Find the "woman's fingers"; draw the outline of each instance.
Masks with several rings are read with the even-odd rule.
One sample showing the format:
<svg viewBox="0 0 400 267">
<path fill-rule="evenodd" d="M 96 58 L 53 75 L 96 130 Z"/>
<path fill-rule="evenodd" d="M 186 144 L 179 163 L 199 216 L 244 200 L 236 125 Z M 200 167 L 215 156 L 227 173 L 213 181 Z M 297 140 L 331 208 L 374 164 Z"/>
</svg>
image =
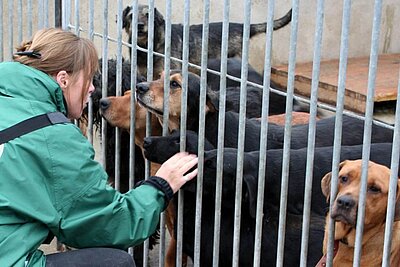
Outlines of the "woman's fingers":
<svg viewBox="0 0 400 267">
<path fill-rule="evenodd" d="M 198 169 L 196 167 L 196 169 L 189 173 L 185 175 L 184 174 L 185 180 L 185 182 L 189 181 L 195 177 L 196 177 L 198 173 Z"/>
<path fill-rule="evenodd" d="M 188 155 L 180 160 L 180 171 L 183 173 L 185 173 L 193 167 L 198 163 L 198 159 L 197 156 L 193 155 Z"/>
</svg>

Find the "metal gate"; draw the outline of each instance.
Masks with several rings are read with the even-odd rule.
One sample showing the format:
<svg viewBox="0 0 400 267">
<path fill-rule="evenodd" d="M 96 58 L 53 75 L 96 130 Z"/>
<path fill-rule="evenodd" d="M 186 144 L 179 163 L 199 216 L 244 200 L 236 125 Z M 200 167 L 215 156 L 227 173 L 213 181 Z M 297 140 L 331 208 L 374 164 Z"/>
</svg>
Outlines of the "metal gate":
<svg viewBox="0 0 400 267">
<path fill-rule="evenodd" d="M 368 88 L 365 113 L 361 115 L 344 109 L 347 63 L 352 45 L 348 42 L 355 33 L 351 28 L 355 5 L 362 5 L 356 1 L 344 0 L 342 5 L 319 0 L 312 4 L 313 9 L 305 14 L 300 13 L 308 5 L 297 0 L 280 2 L 276 1 L 261 1 L 263 8 L 256 8 L 261 3 L 244 0 L 239 4 L 225 0 L 223 2 L 204 0 L 200 10 L 193 10 L 194 3 L 189 0 L 173 1 L 156 1 L 140 2 L 148 5 L 148 48 L 138 47 L 138 1 L 97 1 L 61 0 L 52 2 L 46 0 L 6 1 L 0 0 L 0 61 L 10 61 L 15 45 L 30 37 L 35 30 L 47 27 L 59 27 L 95 41 L 102 60 L 102 93 L 104 98 L 108 95 L 107 59 L 116 58 L 116 96 L 122 96 L 122 63 L 130 57 L 131 69 L 131 90 L 135 91 L 137 80 L 137 60 L 139 52 L 147 52 L 147 81 L 153 80 L 153 55 L 162 56 L 165 73 L 170 73 L 172 62 L 179 62 L 182 68 L 183 90 L 187 93 L 189 69 L 197 69 L 200 75 L 199 150 L 199 174 L 197 180 L 195 230 L 192 261 L 194 266 L 200 266 L 202 261 L 201 238 L 202 209 L 209 209 L 201 205 L 203 198 L 203 184 L 205 127 L 205 105 L 207 90 L 207 72 L 220 75 L 220 115 L 225 113 L 226 79 L 230 78 L 240 82 L 239 132 L 235 199 L 234 222 L 231 253 L 220 255 L 221 246 L 220 239 L 221 213 L 224 208 L 221 204 L 223 171 L 224 116 L 220 116 L 218 127 L 221 134 L 218 141 L 217 182 L 215 201 L 214 236 L 208 241 L 213 250 L 213 266 L 220 266 L 221 257 L 232 257 L 232 266 L 240 266 L 241 247 L 241 217 L 243 193 L 243 175 L 247 84 L 261 89 L 265 92 L 262 99 L 261 136 L 260 140 L 257 203 L 255 222 L 254 251 L 246 251 L 254 257 L 253 266 L 263 265 L 265 258 L 261 258 L 261 245 L 263 241 L 263 220 L 268 216 L 263 210 L 265 181 L 267 147 L 269 94 L 274 93 L 286 96 L 281 185 L 279 185 L 281 192 L 276 249 L 276 266 L 284 266 L 288 192 L 291 143 L 292 137 L 292 125 L 293 99 L 309 104 L 309 124 L 307 154 L 304 179 L 305 184 L 302 225 L 300 231 L 302 238 L 298 266 L 311 266 L 307 259 L 311 220 L 312 181 L 323 177 L 313 177 L 314 163 L 319 159 L 314 157 L 317 117 L 320 110 L 334 111 L 335 125 L 331 171 L 330 209 L 332 208 L 337 191 L 342 135 L 346 129 L 342 129 L 343 115 L 364 119 L 362 183 L 358 205 L 365 208 L 366 201 L 368 172 L 367 163 L 370 157 L 372 125 L 377 125 L 394 130 L 392 153 L 390 189 L 388 193 L 389 202 L 387 211 L 382 266 L 389 266 L 393 224 L 395 212 L 399 154 L 399 105 L 396 101 L 395 127 L 378 121 L 374 120 L 374 101 L 378 56 L 383 52 L 382 43 L 382 10 L 387 11 L 383 16 L 398 14 L 399 8 L 395 1 L 385 4 L 381 0 L 365 3 L 371 10 L 371 29 L 367 39 L 359 41 L 361 46 L 366 42 L 370 43 L 369 62 Z M 324 34 L 330 30 L 323 26 L 327 14 L 341 14 L 336 30 L 341 33 L 335 44 L 339 49 L 338 83 L 336 106 L 330 105 L 318 101 L 321 58 L 324 52 Z M 292 10 L 290 26 L 283 37 L 289 37 L 286 41 L 288 69 L 286 90 L 282 91 L 270 87 L 271 71 L 274 59 L 272 55 L 277 47 L 273 41 L 275 12 L 279 5 L 291 6 Z M 254 14 L 267 21 L 266 34 L 262 39 L 265 55 L 257 56 L 262 67 L 263 84 L 248 82 L 249 59 L 251 55 L 250 26 Z M 227 70 L 229 23 L 233 14 L 240 14 L 243 25 L 243 39 L 241 55 L 241 77 L 232 77 Z M 299 57 L 304 60 L 304 43 L 311 42 L 298 35 L 306 31 L 312 39 L 312 80 L 309 98 L 295 94 L 296 65 Z M 220 71 L 207 69 L 209 47 L 208 38 L 211 15 L 222 24 L 221 60 Z M 191 15 L 201 12 L 202 38 L 198 48 L 201 52 L 201 64 L 195 65 L 189 62 L 190 50 L 189 25 L 193 24 Z M 164 11 L 165 25 L 165 45 L 163 54 L 154 50 L 154 7 Z M 181 59 L 171 57 L 171 44 L 176 36 L 171 36 L 172 18 L 178 13 L 183 25 L 182 54 Z M 184 215 L 183 210 L 184 194 L 181 190 L 178 194 L 177 235 L 177 250 L 176 265 L 182 266 L 183 234 Z M 358 212 L 354 253 L 355 267 L 360 265 L 362 237 L 366 209 L 360 208 Z M 144 253 L 144 265 L 164 265 L 166 245 L 165 216 L 161 217 L 159 256 L 152 253 L 150 257 L 158 257 L 158 263 L 148 261 L 148 249 Z M 120 168 L 121 130 L 117 128 L 115 134 L 115 187 L 119 189 L 121 177 Z M 327 265 L 332 266 L 335 222 L 330 219 L 327 227 L 329 231 Z M 124 32 L 123 12 L 127 5 L 132 6 L 132 26 L 131 37 Z M 130 187 L 134 187 L 134 133 L 129 138 L 131 154 L 129 172 Z M 89 108 L 88 138 L 92 143 L 96 138 L 96 129 L 93 125 L 93 110 Z M 168 100 L 164 104 L 163 135 L 168 135 Z M 104 139 L 98 152 L 105 168 L 107 156 L 106 143 Z M 100 131 L 103 139 L 107 137 L 107 123 L 103 118 Z M 170 80 L 167 74 L 164 81 L 165 97 L 170 93 Z M 186 121 L 187 104 L 182 104 L 182 121 Z M 299 28 L 302 19 L 311 23 L 307 29 Z M 135 117 L 134 101 L 131 101 L 131 118 Z M 185 138 L 181 137 L 181 150 L 185 149 Z M 186 132 L 185 122 L 180 130 L 183 137 Z M 146 178 L 149 174 L 150 163 L 146 162 Z M 183 95 L 182 102 L 186 103 L 188 95 Z M 390 52 L 400 52 L 395 46 Z M 136 121 L 131 119 L 131 130 Z M 388 12 L 392 2 L 393 13 Z M 216 15 L 216 7 L 222 15 Z"/>
</svg>

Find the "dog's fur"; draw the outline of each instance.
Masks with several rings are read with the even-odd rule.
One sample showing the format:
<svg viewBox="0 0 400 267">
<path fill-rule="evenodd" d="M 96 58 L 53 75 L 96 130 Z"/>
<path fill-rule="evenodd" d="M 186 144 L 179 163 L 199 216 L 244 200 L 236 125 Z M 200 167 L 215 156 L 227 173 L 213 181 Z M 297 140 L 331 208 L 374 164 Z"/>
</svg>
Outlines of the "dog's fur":
<svg viewBox="0 0 400 267">
<path fill-rule="evenodd" d="M 136 90 L 138 102 L 156 115 L 162 120 L 164 97 L 164 80 L 163 75 L 159 80 L 148 82 L 139 83 Z M 200 78 L 195 74 L 189 72 L 188 79 L 187 129 L 198 132 L 199 123 L 200 97 Z M 171 71 L 170 80 L 169 113 L 169 126 L 170 130 L 176 129 L 180 127 L 181 112 L 182 76 L 179 71 Z M 207 91 L 205 112 L 206 110 L 205 133 L 206 137 L 215 147 L 218 141 L 218 126 L 219 117 L 218 106 L 214 103 L 218 103 L 217 96 L 214 91 Z M 363 143 L 363 137 L 364 121 L 347 116 L 343 116 L 343 122 L 342 145 L 354 145 Z M 333 146 L 335 123 L 335 116 L 317 121 L 315 146 Z M 238 141 L 239 115 L 235 112 L 225 112 L 225 135 L 224 139 L 226 147 L 237 147 Z M 246 126 L 245 143 L 245 151 L 250 151 L 259 150 L 259 146 L 261 123 L 255 119 L 247 119 L 245 122 Z M 269 122 L 268 129 L 267 144 L 269 149 L 276 148 L 282 148 L 284 140 L 284 127 Z M 291 148 L 299 148 L 306 147 L 308 142 L 308 124 L 292 126 Z M 372 126 L 372 143 L 387 142 L 392 142 L 393 135 L 393 131 L 389 129 L 375 125 Z"/>
<path fill-rule="evenodd" d="M 247 106 L 247 117 L 261 117 L 262 102 L 263 90 L 259 88 L 249 85 L 247 85 L 247 98 L 249 103 Z M 226 79 L 227 109 L 230 110 L 239 111 L 240 90 L 240 82 L 227 77 Z M 269 110 L 269 115 L 281 114 L 286 112 L 286 96 L 270 91 L 269 98 L 270 105 Z M 240 58 L 227 58 L 227 74 L 237 78 L 241 78 L 242 62 Z M 219 91 L 220 87 L 220 76 L 209 71 L 207 74 L 207 82 L 208 88 L 214 91 Z M 248 66 L 247 80 L 256 84 L 263 85 L 263 78 L 250 64 Z M 220 71 L 221 63 L 221 59 L 210 59 L 208 62 L 208 68 L 216 71 Z M 305 107 L 301 106 L 298 101 L 294 100 L 293 103 L 293 109 L 296 111 L 308 111 Z M 270 87 L 275 89 L 284 90 L 272 81 L 270 81 Z"/>
<path fill-rule="evenodd" d="M 288 203 L 287 210 L 294 214 L 302 214 L 303 208 L 304 189 L 305 189 L 304 179 L 306 171 L 307 157 L 307 148 L 293 149 L 290 151 L 289 174 Z M 313 212 L 319 215 L 325 215 L 328 207 L 320 190 L 320 178 L 330 171 L 332 167 L 333 147 L 316 147 L 314 154 L 315 160 L 313 168 L 313 180 L 312 193 L 313 199 L 311 208 Z M 265 197 L 268 203 L 279 206 L 281 184 L 283 153 L 283 149 L 271 149 L 266 152 L 265 180 L 267 185 L 265 188 Z M 173 132 L 171 135 L 162 137 L 150 137 L 144 139 L 145 157 L 154 162 L 162 163 L 179 150 L 180 144 L 179 132 Z M 248 189 L 248 200 L 250 204 L 250 214 L 255 214 L 258 179 L 259 159 L 259 151 L 244 152 L 243 159 L 244 182 Z M 370 159 L 386 166 L 390 166 L 391 155 L 390 153 L 392 145 L 388 143 L 371 144 L 371 152 Z M 229 164 L 224 165 L 223 174 L 228 179 L 233 179 L 236 175 L 237 149 L 231 148 L 225 148 L 223 152 L 224 158 Z M 209 149 L 216 147 L 205 139 L 205 155 L 207 167 L 204 176 L 215 176 L 217 155 L 217 150 Z M 362 145 L 357 145 L 353 146 L 341 146 L 340 160 L 354 160 L 362 157 Z M 186 150 L 191 153 L 197 153 L 197 134 L 191 131 L 187 131 L 186 142 Z M 190 186 L 190 182 L 185 186 Z"/>
<path fill-rule="evenodd" d="M 205 157 L 203 181 L 203 203 L 202 218 L 200 266 L 211 266 L 213 258 L 212 251 L 209 241 L 213 239 L 216 175 L 216 150 L 209 150 L 214 147 L 205 139 Z M 232 249 L 235 197 L 236 177 L 235 168 L 231 162 L 236 162 L 236 157 L 232 159 L 229 149 L 225 149 L 224 158 L 224 170 L 221 215 L 220 244 L 220 259 L 219 266 L 232 266 L 231 256 Z M 244 186 L 242 205 L 239 266 L 252 266 L 253 258 L 255 230 L 254 203 L 249 200 L 249 195 L 253 195 L 256 189 L 251 186 Z M 276 246 L 278 238 L 279 208 L 266 197 L 265 204 L 265 215 L 263 221 L 263 232 L 261 244 L 262 253 L 261 266 L 273 266 L 276 261 Z M 194 252 L 195 215 L 196 195 L 196 181 L 190 181 L 182 188 L 185 192 L 185 198 L 183 214 L 184 221 L 183 230 L 183 250 L 192 257 Z M 302 214 L 294 214 L 289 211 L 287 215 L 286 225 L 285 266 L 295 266 L 299 263 Z M 175 151 L 179 151 L 179 131 L 174 131 L 169 137 L 149 137 L 144 139 L 145 155 L 151 160 L 162 161 Z M 311 220 L 308 261 L 308 266 L 314 266 L 321 256 L 321 251 L 320 247 L 323 239 L 323 232 L 324 216 L 313 214 Z M 191 153 L 197 153 L 198 142 L 196 133 L 188 130 L 186 138 L 186 148 Z M 244 169 L 244 178 L 249 177 L 251 184 L 255 178 L 250 178 L 257 170 L 255 164 Z M 249 163 L 246 157 L 245 164 Z"/>
<path fill-rule="evenodd" d="M 201 63 L 201 54 L 202 30 L 203 24 L 191 25 L 189 31 L 190 40 L 189 43 L 189 62 L 198 65 Z M 239 23 L 229 23 L 228 53 L 228 57 L 240 56 L 242 51 L 243 35 L 243 24 Z M 209 23 L 208 50 L 208 58 L 219 58 L 221 54 L 222 22 Z M 165 21 L 163 15 L 154 7 L 154 51 L 164 54 L 165 44 Z M 148 48 L 148 27 L 149 7 L 146 5 L 138 5 L 138 31 L 137 44 L 141 47 Z M 171 24 L 171 57 L 182 59 L 183 42 L 183 24 Z M 123 26 L 128 36 L 128 42 L 132 43 L 131 37 L 132 33 L 132 16 L 133 8 L 128 5 L 123 12 Z M 137 61 L 140 73 L 145 76 L 147 72 L 147 52 L 137 51 Z M 164 57 L 153 56 L 154 68 L 154 78 L 158 76 L 164 68 Z M 288 13 L 281 18 L 274 21 L 274 30 L 277 30 L 287 25 L 291 20 L 291 8 Z M 266 32 L 266 23 L 250 24 L 250 38 L 257 34 Z M 172 60 L 171 63 L 172 68 L 180 68 L 180 63 Z"/>
<path fill-rule="evenodd" d="M 353 260 L 355 241 L 357 216 L 358 210 L 359 192 L 361 184 L 362 160 L 348 161 L 341 162 L 338 178 L 338 193 L 334 202 L 333 208 L 329 213 L 327 217 L 327 226 L 330 219 L 335 220 L 335 240 L 340 240 L 337 254 L 334 258 L 333 265 L 342 267 L 353 266 Z M 362 252 L 360 266 L 376 267 L 381 266 L 384 240 L 384 236 L 390 176 L 390 168 L 370 161 L 368 164 L 368 175 L 364 227 L 362 242 Z M 395 218 L 390 256 L 390 266 L 400 266 L 400 180 L 397 181 L 397 198 L 395 210 Z M 329 201 L 331 181 L 331 173 L 329 173 L 321 180 L 321 190 Z M 327 249 L 328 229 L 326 229 L 324 241 L 324 253 Z"/>
</svg>

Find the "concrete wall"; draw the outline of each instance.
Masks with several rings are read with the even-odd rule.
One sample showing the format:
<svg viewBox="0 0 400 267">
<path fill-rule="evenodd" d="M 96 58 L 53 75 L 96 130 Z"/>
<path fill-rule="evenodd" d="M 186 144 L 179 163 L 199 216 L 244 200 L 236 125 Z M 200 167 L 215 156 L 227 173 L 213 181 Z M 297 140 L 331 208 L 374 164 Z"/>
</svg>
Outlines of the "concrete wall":
<svg viewBox="0 0 400 267">
<path fill-rule="evenodd" d="M 374 0 L 352 0 L 352 12 L 349 41 L 349 57 L 368 56 L 370 52 L 370 46 Z M 300 6 L 297 51 L 297 62 L 303 62 L 312 61 L 313 57 L 314 36 L 317 0 L 302 0 Z M 327 59 L 339 58 L 343 1 L 325 1 L 325 13 L 322 58 Z M 400 23 L 400 5 L 398 0 L 386 0 L 383 4 L 381 28 L 380 48 L 379 53 L 400 53 L 400 31 L 394 31 L 394 25 Z M 13 37 L 13 46 L 19 43 L 18 21 L 22 19 L 23 31 L 23 39 L 28 38 L 27 32 L 27 19 L 25 15 L 21 18 L 18 14 L 18 1 L 13 0 L 13 17 L 14 25 L 9 26 L 9 0 L 0 1 L 3 5 L 2 20 L 3 35 L 1 41 L 3 45 L 3 60 L 9 60 L 9 38 Z M 289 26 L 274 32 L 273 39 L 273 65 L 287 64 L 289 55 L 290 31 L 291 27 Z M 250 45 L 250 63 L 261 72 L 263 68 L 265 41 L 265 33 L 252 38 Z M 255 23 L 265 21 L 267 17 L 267 0 L 254 0 L 252 3 L 251 22 Z M 108 0 L 109 34 L 112 38 L 117 39 L 117 24 L 115 23 L 117 11 L 117 1 Z M 231 1 L 230 13 L 231 21 L 238 22 L 243 22 L 244 5 L 243 1 Z M 191 1 L 191 13 L 190 24 L 197 24 L 202 22 L 203 1 Z M 103 0 L 95 0 L 95 32 L 103 33 Z M 223 0 L 211 0 L 211 6 L 210 21 L 223 21 Z M 183 23 L 183 12 L 184 0 L 172 0 L 172 23 Z M 80 24 L 83 29 L 87 30 L 89 0 L 80 1 Z M 285 14 L 291 7 L 291 0 L 280 0 L 275 2 L 275 17 L 277 18 Z M 33 0 L 33 32 L 38 26 L 39 2 Z M 54 1 L 49 1 L 49 26 L 54 26 L 54 17 L 52 13 L 54 9 Z M 165 15 L 165 0 L 156 0 L 155 5 L 161 13 Z M 116 47 L 115 43 L 109 43 L 109 57 L 115 57 Z M 101 54 L 102 48 L 102 37 L 95 37 L 95 42 Z M 75 1 L 71 1 L 72 12 L 71 17 L 71 23 L 74 24 L 74 5 Z M 132 0 L 123 0 L 124 7 L 132 3 Z M 124 46 L 123 51 L 124 55 L 128 58 L 128 49 Z M 25 14 L 27 7 L 25 3 L 22 7 Z M 127 40 L 125 32 L 122 39 Z M 147 0 L 138 2 L 146 4 Z M 10 28 L 14 32 L 10 36 Z M 88 35 L 83 32 L 82 36 Z"/>
</svg>

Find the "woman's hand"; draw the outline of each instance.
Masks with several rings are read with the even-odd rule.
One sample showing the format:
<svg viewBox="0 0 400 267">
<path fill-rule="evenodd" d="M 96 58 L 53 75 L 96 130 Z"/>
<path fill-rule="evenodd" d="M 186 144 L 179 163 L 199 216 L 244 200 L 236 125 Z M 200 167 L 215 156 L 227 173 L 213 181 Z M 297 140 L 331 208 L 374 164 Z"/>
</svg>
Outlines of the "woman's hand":
<svg viewBox="0 0 400 267">
<path fill-rule="evenodd" d="M 170 158 L 165 162 L 160 167 L 155 175 L 161 177 L 167 181 L 175 194 L 185 183 L 193 178 L 197 175 L 198 170 L 197 168 L 190 173 L 184 174 L 187 172 L 198 163 L 198 159 L 196 155 L 190 154 L 186 152 L 179 152 Z"/>
</svg>

